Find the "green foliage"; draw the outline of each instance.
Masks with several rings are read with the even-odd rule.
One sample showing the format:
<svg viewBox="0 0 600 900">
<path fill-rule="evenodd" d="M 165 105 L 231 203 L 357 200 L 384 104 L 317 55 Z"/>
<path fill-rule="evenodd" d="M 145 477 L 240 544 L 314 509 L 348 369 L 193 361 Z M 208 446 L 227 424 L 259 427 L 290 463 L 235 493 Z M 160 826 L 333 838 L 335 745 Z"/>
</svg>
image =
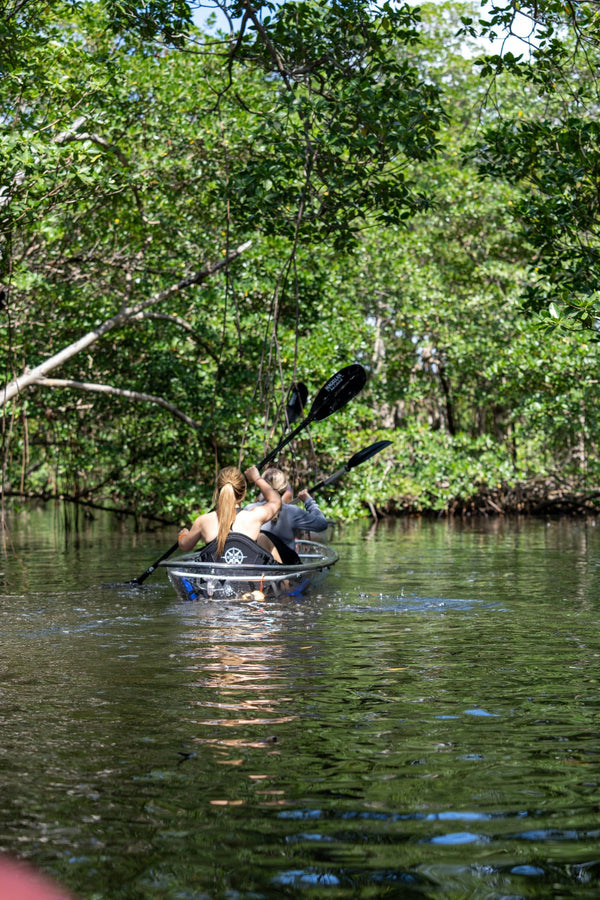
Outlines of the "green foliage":
<svg viewBox="0 0 600 900">
<path fill-rule="evenodd" d="M 144 513 L 174 514 L 177 496 L 203 503 L 215 464 L 256 457 L 281 425 L 281 402 L 273 399 L 292 379 L 301 336 L 307 331 L 326 338 L 307 343 L 302 376 L 316 391 L 335 369 L 365 352 L 324 295 L 332 245 L 366 216 L 398 212 L 408 192 L 393 171 L 409 154 L 430 153 L 438 114 L 435 90 L 419 81 L 410 65 L 396 63 L 377 31 L 396 27 L 398 42 L 416 39 L 414 14 L 369 16 L 365 4 L 334 6 L 311 38 L 311 27 L 323 18 L 324 10 L 297 5 L 304 26 L 301 52 L 287 10 L 276 10 L 272 39 L 280 46 L 288 40 L 291 65 L 297 67 L 302 52 L 307 72 L 281 73 L 270 54 L 257 54 L 272 41 L 245 23 L 243 39 L 225 71 L 222 58 L 198 34 L 182 54 L 166 45 L 180 46 L 189 25 L 188 4 L 106 2 L 25 3 L 21 18 L 12 19 L 9 77 L 3 81 L 0 169 L 4 191 L 0 215 L 0 244 L 7 302 L 2 350 L 7 378 L 44 361 L 125 308 L 133 308 L 214 262 L 251 236 L 254 249 L 221 279 L 168 296 L 156 311 L 141 312 L 84 354 L 72 354 L 60 367 L 63 388 L 29 387 L 6 444 L 7 488 L 113 498 L 107 503 Z M 197 423 L 193 432 L 152 404 L 82 393 L 76 385 L 88 383 L 164 398 Z M 403 124 L 405 149 L 390 134 L 393 105 L 404 103 L 415 127 Z M 282 216 L 282 198 L 264 176 L 272 163 L 289 207 Z M 336 202 L 326 200 L 343 163 Z M 306 149 L 312 142 L 316 149 L 307 181 Z M 317 243 L 325 253 L 315 265 L 312 256 Z M 352 56 L 356 70 L 352 84 L 347 79 Z M 353 131 L 356 126 L 372 129 L 374 137 Z M 176 475 L 172 447 L 182 474 Z M 382 137 L 390 130 L 389 149 Z"/>
<path fill-rule="evenodd" d="M 178 47 L 183 47 L 191 25 L 192 19 L 190 4 L 184 0 L 153 0 L 141 3 L 128 0 L 103 0 L 110 26 L 116 35 L 132 34 L 143 41 L 149 41 L 160 37 L 166 42 Z"/>
<path fill-rule="evenodd" d="M 596 333 L 599 319 L 600 277 L 598 191 L 600 176 L 598 149 L 597 101 L 600 24 L 592 6 L 546 2 L 540 5 L 520 4 L 518 13 L 532 20 L 532 48 L 523 43 L 524 53 L 517 58 L 510 51 L 481 59 L 481 76 L 521 80 L 540 102 L 525 104 L 525 108 L 496 104 L 496 121 L 486 129 L 471 151 L 482 174 L 488 177 L 501 178 L 523 185 L 523 198 L 514 210 L 524 238 L 533 248 L 529 279 L 523 290 L 524 307 L 536 314 L 545 328 L 585 329 Z M 480 23 L 488 37 L 514 24 L 516 6 L 493 4 L 490 18 Z M 464 23 L 468 32 L 474 33 L 473 21 Z"/>
<path fill-rule="evenodd" d="M 331 239 L 338 250 L 346 249 L 356 241 L 356 229 L 367 223 L 398 223 L 427 202 L 405 175 L 406 161 L 430 159 L 437 148 L 436 133 L 444 117 L 436 87 L 420 77 L 406 50 L 418 41 L 419 10 L 383 4 L 376 14 L 367 0 L 354 0 L 350 2 L 263 4 L 258 6 L 267 11 L 268 43 L 257 30 L 240 42 L 236 57 L 254 70 L 259 65 L 270 79 L 276 78 L 278 97 L 275 109 L 271 95 L 247 138 L 245 165 L 229 180 L 229 201 L 239 219 L 268 233 L 311 241 Z"/>
<path fill-rule="evenodd" d="M 185 522 L 210 505 L 215 470 L 223 464 L 255 464 L 284 434 L 283 411 L 289 383 L 300 380 L 309 386 L 309 404 L 333 371 L 358 360 L 370 371 L 368 387 L 349 407 L 301 434 L 279 459 L 298 488 L 327 476 L 374 439 L 392 438 L 393 447 L 345 476 L 322 502 L 327 514 L 348 517 L 390 511 L 446 510 L 484 488 L 556 472 L 588 485 L 598 476 L 597 344 L 589 329 L 597 314 L 596 208 L 598 127 L 585 110 L 596 80 L 580 66 L 566 100 L 567 34 L 557 6 L 543 7 L 549 31 L 531 60 L 502 57 L 493 64 L 496 103 L 467 51 L 480 33 L 465 8 L 450 3 L 416 7 L 349 2 L 225 4 L 238 25 L 234 41 L 215 41 L 191 28 L 188 3 L 30 2 L 0 24 L 0 60 L 6 75 L 0 83 L 0 353 L 6 384 L 118 317 L 116 326 L 45 374 L 62 380 L 29 384 L 4 406 L 3 453 L 5 495 L 70 496 L 95 505 Z M 223 270 L 197 279 L 250 240 L 251 245 Z M 552 71 L 562 77 L 560 97 L 552 88 Z M 564 335 L 547 326 L 553 322 L 572 324 Z M 521 315 L 524 295 L 535 316 Z"/>
</svg>

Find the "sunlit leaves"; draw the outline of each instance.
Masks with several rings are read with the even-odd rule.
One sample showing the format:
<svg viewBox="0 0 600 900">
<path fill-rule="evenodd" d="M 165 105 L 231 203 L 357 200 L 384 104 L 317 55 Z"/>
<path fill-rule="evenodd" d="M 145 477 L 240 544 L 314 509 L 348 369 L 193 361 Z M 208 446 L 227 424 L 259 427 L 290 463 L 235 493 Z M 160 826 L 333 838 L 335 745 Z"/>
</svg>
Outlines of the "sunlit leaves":
<svg viewBox="0 0 600 900">
<path fill-rule="evenodd" d="M 600 59 L 600 20 L 592 5 L 546 1 L 539 4 L 520 4 L 519 15 L 530 17 L 534 26 L 529 47 L 518 64 L 509 51 L 483 60 L 483 77 L 513 72 L 529 86 L 530 97 L 537 95 L 539 101 L 515 112 L 499 103 L 497 121 L 478 142 L 475 153 L 481 172 L 488 176 L 506 178 L 525 187 L 524 198 L 514 209 L 527 241 L 533 248 L 532 266 L 524 296 L 527 307 L 534 312 L 546 329 L 558 326 L 566 329 L 581 328 L 596 331 L 599 323 L 600 260 L 598 187 L 600 183 L 600 158 L 598 152 L 598 63 Z M 489 20 L 481 26 L 487 35 L 490 28 L 513 26 L 517 10 L 514 4 L 493 4 Z"/>
<path fill-rule="evenodd" d="M 237 51 L 237 59 L 260 66 L 278 86 L 278 105 L 263 115 L 256 141 L 250 135 L 245 166 L 230 179 L 231 201 L 238 215 L 274 234 L 332 237 L 340 248 L 350 246 L 363 222 L 399 222 L 425 201 L 407 180 L 403 171 L 408 160 L 430 158 L 437 149 L 436 133 L 443 116 L 437 89 L 421 78 L 415 66 L 407 61 L 407 49 L 418 40 L 418 13 L 406 7 L 396 9 L 386 4 L 375 14 L 369 2 L 342 3 L 286 3 L 274 10 L 269 22 L 269 43 L 265 43 L 257 33 L 246 37 Z"/>
</svg>

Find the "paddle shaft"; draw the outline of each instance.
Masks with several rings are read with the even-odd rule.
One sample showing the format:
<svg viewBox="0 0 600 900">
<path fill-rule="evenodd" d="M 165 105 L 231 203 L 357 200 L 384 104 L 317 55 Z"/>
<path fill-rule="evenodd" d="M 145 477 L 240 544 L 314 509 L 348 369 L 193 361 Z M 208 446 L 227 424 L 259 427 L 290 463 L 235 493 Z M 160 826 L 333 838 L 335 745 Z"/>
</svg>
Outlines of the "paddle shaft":
<svg viewBox="0 0 600 900">
<path fill-rule="evenodd" d="M 260 470 L 273 460 L 284 447 L 304 428 L 314 420 L 314 417 L 309 414 L 298 426 L 279 442 L 279 444 L 262 460 L 257 464 L 257 468 Z"/>
<path fill-rule="evenodd" d="M 150 576 L 160 563 L 160 562 L 173 554 L 179 547 L 178 541 L 168 549 L 159 559 L 137 578 L 131 580 L 128 584 L 132 584 L 140 585 Z"/>
<path fill-rule="evenodd" d="M 311 495 L 317 491 L 335 482 L 344 474 L 359 465 L 365 462 L 383 449 L 392 443 L 388 440 L 384 440 L 373 444 L 354 454 L 346 464 L 332 475 L 313 486 L 308 491 Z"/>
<path fill-rule="evenodd" d="M 311 495 L 317 491 L 333 483 L 339 479 L 343 475 L 350 470 L 346 464 L 340 469 L 336 472 L 320 482 L 311 487 L 308 491 Z"/>
</svg>

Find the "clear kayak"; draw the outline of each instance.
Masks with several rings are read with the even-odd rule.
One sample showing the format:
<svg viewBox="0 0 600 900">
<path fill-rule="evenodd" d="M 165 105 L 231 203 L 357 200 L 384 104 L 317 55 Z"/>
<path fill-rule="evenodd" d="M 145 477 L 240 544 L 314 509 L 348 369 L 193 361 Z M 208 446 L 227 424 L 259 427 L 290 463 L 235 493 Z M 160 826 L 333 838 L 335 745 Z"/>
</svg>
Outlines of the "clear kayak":
<svg viewBox="0 0 600 900">
<path fill-rule="evenodd" d="M 186 601 L 211 599 L 218 600 L 238 598 L 256 599 L 301 595 L 321 581 L 339 558 L 339 554 L 330 546 L 308 540 L 296 540 L 296 549 L 301 563 L 293 565 L 274 564 L 270 565 L 251 565 L 208 562 L 202 560 L 199 552 L 192 552 L 176 558 L 162 561 L 158 564 L 167 568 L 168 577 L 180 599 Z"/>
</svg>

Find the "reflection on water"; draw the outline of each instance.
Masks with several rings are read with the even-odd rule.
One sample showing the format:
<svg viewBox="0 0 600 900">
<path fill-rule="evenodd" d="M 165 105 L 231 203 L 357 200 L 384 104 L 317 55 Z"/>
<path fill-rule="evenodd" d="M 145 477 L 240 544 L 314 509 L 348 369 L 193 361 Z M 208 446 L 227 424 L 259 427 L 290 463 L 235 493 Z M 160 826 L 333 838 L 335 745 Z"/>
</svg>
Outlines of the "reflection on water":
<svg viewBox="0 0 600 900">
<path fill-rule="evenodd" d="M 180 604 L 161 570 L 141 588 L 101 586 L 138 576 L 173 541 L 170 533 L 131 537 L 98 521 L 73 541 L 41 518 L 20 522 L 4 557 L 0 613 L 1 849 L 29 859 L 83 898 L 253 898 L 596 897 L 600 886 L 598 705 L 600 539 L 593 523 L 487 522 L 449 524 L 413 521 L 347 528 L 333 537 L 341 559 L 317 593 L 299 601 Z"/>
</svg>

